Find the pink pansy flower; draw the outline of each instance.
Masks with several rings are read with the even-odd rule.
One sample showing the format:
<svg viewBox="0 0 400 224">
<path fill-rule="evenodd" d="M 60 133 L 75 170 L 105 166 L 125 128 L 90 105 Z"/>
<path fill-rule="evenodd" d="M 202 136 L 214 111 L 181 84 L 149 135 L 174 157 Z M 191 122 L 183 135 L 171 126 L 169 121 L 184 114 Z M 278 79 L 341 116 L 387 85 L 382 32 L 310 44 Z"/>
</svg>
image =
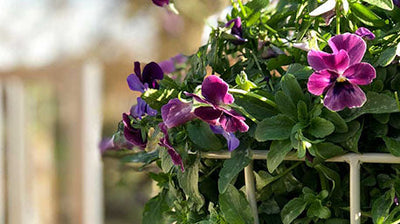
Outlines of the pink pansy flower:
<svg viewBox="0 0 400 224">
<path fill-rule="evenodd" d="M 363 39 L 355 34 L 345 33 L 346 34 L 336 35 L 327 42 L 334 53 L 328 53 L 320 51 L 311 50 L 308 54 L 308 61 L 310 65 L 315 71 L 309 78 L 307 86 L 309 91 L 315 95 L 320 95 L 326 92 L 324 99 L 324 105 L 329 109 L 335 111 L 340 111 L 347 107 L 352 108 L 361 107 L 366 101 L 366 95 L 358 85 L 369 85 L 376 76 L 376 71 L 370 64 L 361 62 L 366 50 L 366 45 Z"/>
<path fill-rule="evenodd" d="M 355 34 L 359 36 L 368 40 L 372 40 L 375 39 L 375 35 L 368 29 L 364 27 L 360 27 L 356 30 Z"/>
</svg>

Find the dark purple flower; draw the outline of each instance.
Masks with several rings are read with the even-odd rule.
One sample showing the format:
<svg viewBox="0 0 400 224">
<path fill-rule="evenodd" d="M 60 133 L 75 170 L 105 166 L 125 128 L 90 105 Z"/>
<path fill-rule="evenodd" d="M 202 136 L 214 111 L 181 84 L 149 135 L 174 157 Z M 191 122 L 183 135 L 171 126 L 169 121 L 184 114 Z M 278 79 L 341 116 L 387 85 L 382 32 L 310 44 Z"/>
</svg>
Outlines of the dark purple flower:
<svg viewBox="0 0 400 224">
<path fill-rule="evenodd" d="M 243 121 L 246 119 L 233 110 L 228 110 L 222 106 L 227 105 L 234 103 L 234 99 L 232 95 L 227 92 L 229 87 L 227 83 L 217 76 L 211 75 L 204 80 L 202 84 L 202 90 L 201 92 L 204 99 L 196 95 L 197 94 L 186 93 L 187 96 L 191 96 L 199 102 L 209 106 L 200 106 L 194 110 L 194 114 L 201 119 L 211 125 L 221 125 L 224 130 L 228 132 L 237 132 L 235 131 L 245 132 L 249 129 L 248 125 Z"/>
<path fill-rule="evenodd" d="M 159 65 L 155 62 L 151 62 L 145 66 L 143 70 L 143 74 L 141 73 L 140 64 L 139 62 L 135 62 L 134 65 L 134 74 L 130 74 L 127 78 L 127 81 L 130 89 L 134 91 L 138 91 L 143 93 L 145 90 L 149 88 L 158 89 L 158 85 L 157 80 L 159 80 L 163 79 L 163 72 Z"/>
<path fill-rule="evenodd" d="M 231 35 L 233 35 L 236 39 L 232 41 L 235 44 L 239 45 L 244 43 L 247 42 L 247 39 L 243 38 L 243 33 L 241 19 L 242 18 L 238 17 L 229 21 L 225 24 L 225 27 L 231 27 Z M 232 25 L 233 23 L 233 27 Z"/>
<path fill-rule="evenodd" d="M 356 30 L 355 34 L 359 36 L 368 40 L 372 40 L 375 39 L 375 35 L 368 29 L 364 27 L 360 27 Z"/>
<path fill-rule="evenodd" d="M 137 118 L 141 119 L 145 114 L 148 114 L 150 116 L 154 116 L 157 114 L 157 110 L 151 108 L 142 98 L 138 97 L 136 106 L 131 107 L 130 112 L 131 116 L 135 117 L 133 118 Z"/>
<path fill-rule="evenodd" d="M 398 195 L 395 195 L 394 200 L 395 205 L 398 206 L 399 206 L 399 200 L 397 196 Z"/>
<path fill-rule="evenodd" d="M 393 0 L 394 5 L 400 8 L 400 0 Z"/>
<path fill-rule="evenodd" d="M 159 123 L 159 127 L 162 132 L 163 132 L 164 136 L 164 137 L 160 139 L 160 141 L 159 145 L 165 147 L 172 160 L 175 165 L 180 167 L 181 171 L 184 172 L 184 167 L 181 156 L 177 153 L 175 149 L 171 146 L 169 139 L 167 126 L 163 123 Z"/>
<path fill-rule="evenodd" d="M 218 126 L 210 125 L 211 130 L 216 134 L 222 134 L 225 139 L 227 140 L 228 150 L 231 151 L 235 150 L 239 145 L 240 143 L 239 139 L 237 139 L 235 135 L 232 133 L 226 131 L 220 126 Z"/>
<path fill-rule="evenodd" d="M 163 7 L 169 4 L 171 2 L 168 0 L 152 0 L 153 3 L 158 6 Z"/>
<path fill-rule="evenodd" d="M 179 65 L 184 63 L 187 61 L 187 57 L 182 54 L 179 54 L 167 60 L 160 62 L 159 65 L 162 69 L 163 72 L 167 74 L 171 73 L 176 71 L 177 65 Z"/>
<path fill-rule="evenodd" d="M 360 63 L 366 50 L 366 45 L 362 38 L 354 34 L 346 33 L 345 34 L 337 35 L 331 38 L 328 43 L 333 52 L 332 54 L 320 51 L 311 50 L 308 54 L 308 61 L 310 65 L 315 71 L 309 78 L 307 86 L 309 91 L 315 95 L 320 95 L 326 92 L 324 100 L 324 105 L 329 109 L 335 111 L 340 111 L 346 107 L 351 108 L 361 107 L 366 101 L 365 93 L 357 85 L 369 85 L 376 76 L 376 72 L 373 66 L 368 63 Z"/>
<path fill-rule="evenodd" d="M 104 153 L 106 151 L 113 150 L 126 149 L 130 149 L 134 146 L 132 144 L 126 141 L 125 140 L 121 141 L 122 139 L 115 141 L 114 139 L 115 135 L 111 138 L 107 138 L 109 137 L 102 139 L 102 140 L 99 145 L 99 146 L 101 153 Z"/>
<path fill-rule="evenodd" d="M 176 98 L 175 99 L 171 99 L 166 105 L 162 106 L 161 111 L 162 118 L 165 125 L 169 128 L 175 127 L 185 123 L 197 117 L 191 112 L 192 108 L 192 104 L 190 103 L 185 103 Z"/>
<path fill-rule="evenodd" d="M 135 146 L 137 146 L 140 148 L 144 149 L 146 145 L 147 141 L 147 139 L 143 139 L 143 137 L 140 129 L 137 129 L 133 127 L 131 123 L 131 119 L 129 115 L 125 113 L 123 113 L 124 132 L 124 136 L 127 141 Z"/>
<path fill-rule="evenodd" d="M 311 163 L 313 163 L 314 159 L 314 155 L 313 157 L 307 149 L 306 151 L 306 155 L 305 155 L 307 160 Z"/>
</svg>

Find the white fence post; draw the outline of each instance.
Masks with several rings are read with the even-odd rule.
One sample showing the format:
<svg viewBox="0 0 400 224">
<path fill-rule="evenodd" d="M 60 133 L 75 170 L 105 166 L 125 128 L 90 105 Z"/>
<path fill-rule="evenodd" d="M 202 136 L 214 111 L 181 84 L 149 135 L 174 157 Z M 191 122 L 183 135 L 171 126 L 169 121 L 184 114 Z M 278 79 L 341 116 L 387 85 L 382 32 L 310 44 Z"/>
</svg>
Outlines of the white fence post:
<svg viewBox="0 0 400 224">
<path fill-rule="evenodd" d="M 249 165 L 245 167 L 244 171 L 245 179 L 246 192 L 247 198 L 250 204 L 250 208 L 251 207 L 254 219 L 254 224 L 259 224 L 259 221 L 257 204 L 255 188 L 255 180 L 253 170 L 253 161 L 251 161 Z"/>
<path fill-rule="evenodd" d="M 360 197 L 360 161 L 355 154 L 352 154 L 348 162 L 350 167 L 350 220 L 351 224 L 357 224 L 361 223 L 361 218 Z"/>
<path fill-rule="evenodd" d="M 24 128 L 25 124 L 24 115 L 24 91 L 22 81 L 16 78 L 8 79 L 5 86 L 6 94 L 6 115 L 7 145 L 6 149 L 7 167 L 7 186 L 8 223 L 17 224 L 22 224 L 29 223 L 27 216 L 29 212 L 27 209 L 27 202 L 26 181 L 27 177 L 26 172 L 26 158 Z"/>
</svg>

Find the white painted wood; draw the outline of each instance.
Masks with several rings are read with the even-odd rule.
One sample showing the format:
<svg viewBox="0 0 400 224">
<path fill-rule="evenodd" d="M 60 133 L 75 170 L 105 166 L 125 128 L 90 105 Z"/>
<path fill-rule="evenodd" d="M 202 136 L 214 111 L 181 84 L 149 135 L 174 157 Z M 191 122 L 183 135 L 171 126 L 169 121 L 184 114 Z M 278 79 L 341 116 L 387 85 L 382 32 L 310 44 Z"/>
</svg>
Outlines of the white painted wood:
<svg viewBox="0 0 400 224">
<path fill-rule="evenodd" d="M 6 200 L 5 195 L 5 176 L 6 178 L 5 171 L 5 162 L 4 154 L 5 149 L 4 144 L 4 122 L 3 101 L 3 87 L 1 79 L 0 82 L 0 224 L 5 224 L 5 214 L 6 216 L 5 207 Z"/>
<path fill-rule="evenodd" d="M 349 160 L 350 170 L 350 220 L 351 224 L 360 224 L 361 222 L 361 218 L 360 197 L 360 162 L 355 154 L 353 154 L 354 156 Z"/>
<path fill-rule="evenodd" d="M 82 77 L 82 109 L 83 119 L 82 128 L 83 128 L 81 144 L 83 161 L 82 167 L 83 171 L 83 203 L 83 223 L 88 224 L 94 223 L 99 224 L 103 224 L 103 197 L 102 164 L 100 151 L 98 145 L 100 141 L 101 131 L 102 109 L 101 105 L 102 73 L 102 67 L 97 61 L 91 61 L 84 65 Z"/>
<path fill-rule="evenodd" d="M 7 168 L 7 202 L 8 207 L 7 212 L 8 223 L 13 224 L 22 224 L 29 223 L 28 217 L 29 213 L 27 206 L 27 193 L 25 188 L 27 183 L 26 182 L 27 178 L 26 169 L 26 160 L 24 128 L 25 124 L 24 115 L 24 93 L 22 81 L 16 78 L 11 78 L 5 83 L 6 97 L 6 116 L 7 144 L 6 148 Z"/>
<path fill-rule="evenodd" d="M 246 191 L 246 195 L 253 213 L 254 220 L 254 224 L 259 224 L 258 210 L 257 206 L 256 193 L 255 180 L 253 170 L 253 161 L 251 161 L 249 165 L 245 167 L 244 171 Z"/>
</svg>

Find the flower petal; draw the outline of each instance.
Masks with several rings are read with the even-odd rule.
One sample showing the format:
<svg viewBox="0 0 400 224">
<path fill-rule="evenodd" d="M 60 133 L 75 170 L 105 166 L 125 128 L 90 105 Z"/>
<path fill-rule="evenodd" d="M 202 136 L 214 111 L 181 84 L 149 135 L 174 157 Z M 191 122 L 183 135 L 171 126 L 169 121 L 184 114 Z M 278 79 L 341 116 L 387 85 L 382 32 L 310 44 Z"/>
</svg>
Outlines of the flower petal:
<svg viewBox="0 0 400 224">
<path fill-rule="evenodd" d="M 217 76 L 213 75 L 210 75 L 203 81 L 202 86 L 202 94 L 205 98 L 205 99 L 213 104 L 217 105 L 224 104 L 230 104 L 234 102 L 234 99 L 232 95 L 228 93 L 228 84 L 222 80 L 222 79 Z"/>
<path fill-rule="evenodd" d="M 177 69 L 175 69 L 175 65 L 173 61 L 174 60 L 169 59 L 161 62 L 159 62 L 159 65 L 164 73 L 168 74 L 173 72 Z"/>
<path fill-rule="evenodd" d="M 233 133 L 226 132 L 221 126 L 218 126 L 210 125 L 211 130 L 216 134 L 222 134 L 223 136 L 227 141 L 228 149 L 229 151 L 233 151 L 235 149 L 239 146 L 240 142 Z"/>
<path fill-rule="evenodd" d="M 324 70 L 316 72 L 315 72 L 310 76 L 308 81 L 307 86 L 309 92 L 315 95 L 320 95 L 324 93 L 326 89 L 330 87 L 335 81 L 336 79 L 339 75 L 335 72 L 328 70 Z"/>
<path fill-rule="evenodd" d="M 135 63 L 134 61 L 134 72 L 141 82 L 142 82 L 141 77 L 141 71 L 140 62 L 136 61 Z"/>
<path fill-rule="evenodd" d="M 321 15 L 330 11 L 334 9 L 336 5 L 336 0 L 327 0 L 327 1 L 312 11 L 309 15 L 313 17 Z"/>
<path fill-rule="evenodd" d="M 220 118 L 220 123 L 222 127 L 225 131 L 233 133 L 234 132 L 238 131 L 243 132 L 247 132 L 249 128 L 249 126 L 244 122 L 245 118 L 241 116 L 237 113 L 235 111 L 231 110 L 229 114 L 228 113 L 224 113 Z"/>
<path fill-rule="evenodd" d="M 142 79 L 143 79 L 143 83 L 148 83 L 149 87 L 157 89 L 158 88 L 158 84 L 154 81 L 163 79 L 163 71 L 160 66 L 156 63 L 155 62 L 151 62 L 145 66 L 143 70 Z"/>
<path fill-rule="evenodd" d="M 338 82 L 329 89 L 324 99 L 324 105 L 329 109 L 333 111 L 338 111 L 342 110 L 346 107 L 351 108 L 355 108 L 363 106 L 366 101 L 366 96 L 364 92 L 356 85 L 352 84 L 348 82 Z"/>
<path fill-rule="evenodd" d="M 171 100 L 166 104 L 167 105 L 162 106 L 161 111 L 162 118 L 165 125 L 169 128 L 175 127 L 185 123 L 195 118 L 196 116 L 191 112 L 192 108 L 192 104 L 190 103 L 185 103 L 176 98 Z"/>
<path fill-rule="evenodd" d="M 358 85 L 366 85 L 371 84 L 372 80 L 376 78 L 376 72 L 373 66 L 368 63 L 359 63 L 349 67 L 342 75 L 348 79 L 350 83 Z"/>
<path fill-rule="evenodd" d="M 368 29 L 364 27 L 360 27 L 356 30 L 355 34 L 363 38 L 364 36 L 367 40 L 371 40 L 375 39 L 375 35 Z"/>
<path fill-rule="evenodd" d="M 138 91 L 143 93 L 144 92 L 146 88 L 145 87 L 138 77 L 134 74 L 130 74 L 127 78 L 128 85 L 130 89 L 134 91 Z"/>
<path fill-rule="evenodd" d="M 143 115 L 145 115 L 146 108 L 147 104 L 144 100 L 139 97 L 137 99 L 137 104 L 135 106 L 131 107 L 130 114 L 132 116 L 136 118 L 137 118 L 141 119 Z"/>
<path fill-rule="evenodd" d="M 152 0 L 153 3 L 158 6 L 163 7 L 164 5 L 168 5 L 169 4 L 169 0 Z"/>
<path fill-rule="evenodd" d="M 364 40 L 360 37 L 354 34 L 346 33 L 345 34 L 337 35 L 329 39 L 328 43 L 334 53 L 338 53 L 342 49 L 346 51 L 350 59 L 350 61 L 349 66 L 361 62 L 366 50 L 366 44 Z"/>
<path fill-rule="evenodd" d="M 331 54 L 325 52 L 312 50 L 307 55 L 308 62 L 313 69 L 317 71 L 328 69 L 340 72 L 344 71 L 349 65 L 350 60 L 348 55 L 346 51 L 344 50 L 340 50 L 339 52 Z"/>
<path fill-rule="evenodd" d="M 202 120 L 212 125 L 218 125 L 219 123 L 219 121 L 218 121 L 221 116 L 223 112 L 221 110 L 213 108 L 214 107 L 199 107 L 194 110 L 194 114 Z"/>
</svg>

